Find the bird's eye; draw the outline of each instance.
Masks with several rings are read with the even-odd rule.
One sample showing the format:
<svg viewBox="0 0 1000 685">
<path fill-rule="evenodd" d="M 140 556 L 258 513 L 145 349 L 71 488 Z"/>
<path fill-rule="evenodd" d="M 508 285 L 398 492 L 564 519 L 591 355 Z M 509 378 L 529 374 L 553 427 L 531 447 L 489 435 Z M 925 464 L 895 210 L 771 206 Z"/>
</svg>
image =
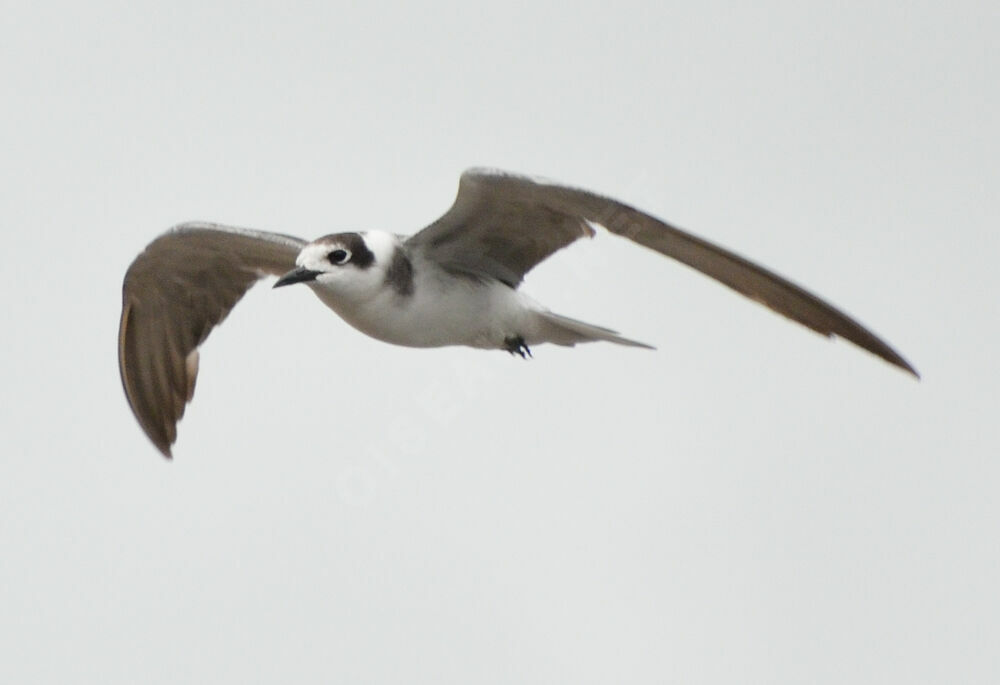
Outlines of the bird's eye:
<svg viewBox="0 0 1000 685">
<path fill-rule="evenodd" d="M 332 264 L 342 264 L 348 261 L 351 255 L 347 250 L 341 249 L 337 249 L 330 252 L 327 257 Z"/>
</svg>

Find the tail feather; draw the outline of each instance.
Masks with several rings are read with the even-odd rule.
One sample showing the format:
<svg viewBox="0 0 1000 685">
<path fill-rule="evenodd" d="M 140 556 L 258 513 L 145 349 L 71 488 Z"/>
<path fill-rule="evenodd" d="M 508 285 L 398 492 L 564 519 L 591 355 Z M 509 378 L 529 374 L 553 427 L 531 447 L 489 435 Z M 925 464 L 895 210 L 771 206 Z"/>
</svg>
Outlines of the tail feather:
<svg viewBox="0 0 1000 685">
<path fill-rule="evenodd" d="M 571 346 L 581 342 L 606 341 L 622 345 L 651 349 L 655 349 L 653 346 L 620 336 L 616 331 L 587 323 L 547 311 L 543 311 L 538 313 L 540 318 L 540 342 L 550 342 L 558 345 Z"/>
</svg>

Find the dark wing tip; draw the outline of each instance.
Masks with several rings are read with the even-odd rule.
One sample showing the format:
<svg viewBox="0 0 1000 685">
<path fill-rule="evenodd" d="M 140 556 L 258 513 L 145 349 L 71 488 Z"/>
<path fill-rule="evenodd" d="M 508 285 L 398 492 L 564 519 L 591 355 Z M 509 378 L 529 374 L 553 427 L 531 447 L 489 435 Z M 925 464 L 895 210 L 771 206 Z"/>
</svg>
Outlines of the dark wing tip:
<svg viewBox="0 0 1000 685">
<path fill-rule="evenodd" d="M 893 350 L 892 353 L 892 357 L 883 356 L 884 359 L 897 367 L 913 376 L 917 381 L 921 381 L 921 375 L 914 366 Z"/>
<path fill-rule="evenodd" d="M 856 322 L 845 315 L 842 316 L 851 324 L 857 327 L 857 331 L 851 329 L 845 330 L 832 330 L 827 333 L 828 337 L 841 338 L 850 342 L 914 377 L 918 382 L 921 378 L 920 373 L 900 354 L 883 340 L 879 338 Z"/>
<path fill-rule="evenodd" d="M 172 459 L 171 446 L 176 435 L 176 431 L 158 421 L 148 405 L 150 398 L 142 395 L 134 377 L 139 371 L 137 363 L 134 337 L 135 331 L 132 322 L 133 300 L 125 293 L 119 329 L 119 347 L 118 352 L 120 376 L 127 402 L 144 433 L 162 455 L 167 459 Z"/>
</svg>

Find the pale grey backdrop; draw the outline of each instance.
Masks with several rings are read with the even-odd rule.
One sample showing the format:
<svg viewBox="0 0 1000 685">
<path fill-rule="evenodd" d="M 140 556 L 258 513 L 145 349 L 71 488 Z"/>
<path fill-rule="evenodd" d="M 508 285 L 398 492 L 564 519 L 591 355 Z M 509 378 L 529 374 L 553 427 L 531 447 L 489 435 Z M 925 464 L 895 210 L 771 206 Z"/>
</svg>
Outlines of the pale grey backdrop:
<svg viewBox="0 0 1000 685">
<path fill-rule="evenodd" d="M 5 2 L 0 36 L 3 325 L 0 502 L 0 678 L 3 682 L 760 683 L 996 682 L 998 676 L 997 294 L 998 14 L 990 2 L 808 3 L 434 3 L 33 3 Z M 540 347 L 531 362 L 465 349 L 409 350 L 371 341 L 339 321 L 305 289 L 254 289 L 203 349 L 201 379 L 170 464 L 161 459 L 136 426 L 121 392 L 115 358 L 121 279 L 130 259 L 167 225 L 196 217 L 310 236 L 351 229 L 417 230 L 448 208 L 462 168 L 484 164 L 538 174 L 611 194 L 748 255 L 830 298 L 898 346 L 925 375 L 920 383 L 845 343 L 826 341 L 670 261 L 605 235 L 560 254 L 528 277 L 526 291 L 553 308 L 657 345 L 657 353 L 598 344 L 574 350 Z"/>
</svg>

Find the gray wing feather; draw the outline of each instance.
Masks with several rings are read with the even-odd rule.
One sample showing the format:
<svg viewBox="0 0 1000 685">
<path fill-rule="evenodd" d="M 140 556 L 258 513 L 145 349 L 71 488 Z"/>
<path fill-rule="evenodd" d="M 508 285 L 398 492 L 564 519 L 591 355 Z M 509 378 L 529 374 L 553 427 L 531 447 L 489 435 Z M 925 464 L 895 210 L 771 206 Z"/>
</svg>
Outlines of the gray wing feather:
<svg viewBox="0 0 1000 685">
<path fill-rule="evenodd" d="M 593 230 L 579 211 L 567 211 L 552 192 L 566 190 L 558 186 L 541 185 L 526 178 L 489 171 L 469 170 L 462 175 L 458 194 L 453 205 L 445 215 L 407 241 L 409 248 L 419 251 L 446 269 L 475 276 L 491 277 L 516 287 L 530 269 L 557 250 L 570 244 L 579 238 L 593 236 Z"/>
<path fill-rule="evenodd" d="M 131 264 L 124 279 L 122 312 L 119 333 L 119 366 L 126 397 L 141 427 L 164 456 L 170 458 L 170 447 L 176 439 L 176 425 L 193 395 L 198 367 L 198 347 L 253 284 L 265 275 L 281 275 L 294 268 L 295 259 L 306 242 L 291 236 L 205 223 L 188 223 L 177 226 L 154 240 Z"/>
<path fill-rule="evenodd" d="M 587 222 L 603 225 L 608 231 L 682 262 L 769 308 L 826 336 L 840 336 L 918 377 L 917 371 L 890 346 L 845 313 L 788 280 L 725 249 L 679 229 L 623 203 L 590 192 L 495 171 L 472 169 L 463 174 L 456 200 L 448 212 L 407 242 L 412 248 L 447 269 L 502 280 L 515 288 L 530 269 L 559 249 L 581 237 L 593 234 Z"/>
</svg>

